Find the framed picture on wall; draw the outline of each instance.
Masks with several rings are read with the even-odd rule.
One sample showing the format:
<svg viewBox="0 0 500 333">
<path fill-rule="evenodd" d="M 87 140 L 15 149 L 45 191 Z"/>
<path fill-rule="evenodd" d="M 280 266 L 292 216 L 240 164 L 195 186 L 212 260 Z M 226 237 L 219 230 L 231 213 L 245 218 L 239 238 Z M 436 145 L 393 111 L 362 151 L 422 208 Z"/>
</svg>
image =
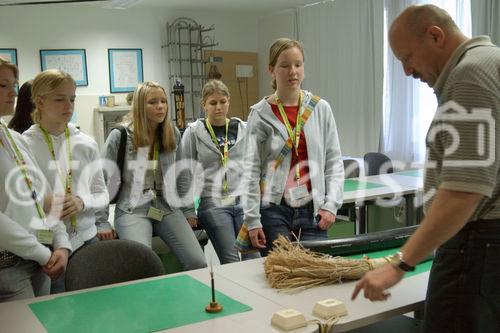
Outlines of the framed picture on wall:
<svg viewBox="0 0 500 333">
<path fill-rule="evenodd" d="M 1 57 L 13 63 L 17 66 L 18 65 L 17 60 L 17 49 L 15 48 L 0 48 L 0 57 Z"/>
<path fill-rule="evenodd" d="M 109 70 L 110 82 L 110 93 L 121 93 L 132 92 L 136 89 L 137 84 L 143 82 L 143 70 L 142 49 L 113 49 L 108 49 Z"/>
<path fill-rule="evenodd" d="M 86 59 L 86 53 L 85 49 L 46 49 L 40 51 L 41 70 L 43 71 L 49 69 L 57 69 L 65 72 L 71 75 L 74 79 L 77 86 L 88 86 L 87 68 Z"/>
</svg>

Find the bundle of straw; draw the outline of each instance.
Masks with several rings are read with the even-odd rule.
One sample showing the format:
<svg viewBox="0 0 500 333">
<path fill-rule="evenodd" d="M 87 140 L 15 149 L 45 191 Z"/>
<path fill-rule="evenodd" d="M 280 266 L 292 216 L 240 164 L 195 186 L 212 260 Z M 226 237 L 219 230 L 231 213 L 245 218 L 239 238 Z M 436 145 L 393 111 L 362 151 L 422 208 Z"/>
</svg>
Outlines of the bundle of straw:
<svg viewBox="0 0 500 333">
<path fill-rule="evenodd" d="M 304 248 L 298 243 L 291 243 L 286 237 L 280 236 L 274 242 L 274 248 L 269 253 L 264 262 L 266 276 L 272 287 L 278 289 L 282 289 L 287 292 L 291 293 L 296 292 L 316 286 L 338 283 L 344 280 L 353 280 L 360 279 L 367 271 L 372 270 L 389 262 L 388 258 L 370 259 L 366 257 L 362 259 L 351 259 L 340 257 L 334 257 L 324 254 L 316 253 Z"/>
</svg>

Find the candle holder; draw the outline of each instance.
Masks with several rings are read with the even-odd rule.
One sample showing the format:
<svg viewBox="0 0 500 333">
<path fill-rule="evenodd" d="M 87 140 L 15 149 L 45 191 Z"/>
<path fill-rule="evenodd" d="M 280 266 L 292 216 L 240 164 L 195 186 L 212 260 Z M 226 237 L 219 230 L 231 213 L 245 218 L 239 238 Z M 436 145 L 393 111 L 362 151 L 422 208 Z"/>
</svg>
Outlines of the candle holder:
<svg viewBox="0 0 500 333">
<path fill-rule="evenodd" d="M 215 299 L 215 294 L 214 279 L 213 268 L 211 263 L 210 262 L 210 267 L 211 287 L 211 293 L 212 299 L 210 303 L 205 307 L 205 311 L 209 313 L 217 313 L 222 311 L 223 309 L 222 305 L 219 304 Z"/>
</svg>

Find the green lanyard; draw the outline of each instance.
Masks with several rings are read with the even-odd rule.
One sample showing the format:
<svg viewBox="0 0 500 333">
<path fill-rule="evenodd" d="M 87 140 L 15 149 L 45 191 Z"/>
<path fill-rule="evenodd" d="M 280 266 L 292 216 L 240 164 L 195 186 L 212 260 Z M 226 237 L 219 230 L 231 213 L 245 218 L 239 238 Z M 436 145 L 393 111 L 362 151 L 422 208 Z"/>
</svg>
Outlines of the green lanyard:
<svg viewBox="0 0 500 333">
<path fill-rule="evenodd" d="M 153 171 L 152 169 L 153 175 L 153 191 L 156 191 L 156 173 L 158 166 L 159 155 L 159 151 L 158 140 L 155 140 L 153 148 Z M 157 207 L 157 197 L 155 193 L 154 200 L 154 206 Z"/>
<path fill-rule="evenodd" d="M 295 129 L 292 129 L 282 103 L 276 92 L 275 96 L 278 108 L 289 136 L 292 142 L 295 149 L 295 154 L 298 158 L 298 150 L 300 141 L 301 125 L 302 125 L 301 120 L 302 97 L 302 92 L 300 92 L 298 102 L 298 108 Z M 299 163 L 297 163 L 295 167 L 295 177 L 298 183 L 300 178 L 300 174 Z"/>
<path fill-rule="evenodd" d="M 158 165 L 159 151 L 158 141 L 156 140 L 153 147 L 153 179 L 154 189 L 156 189 L 156 173 Z"/>
<path fill-rule="evenodd" d="M 212 140 L 216 146 L 220 154 L 222 165 L 224 169 L 224 173 L 223 190 L 226 195 L 229 189 L 227 177 L 227 166 L 229 158 L 228 153 L 228 148 L 229 144 L 228 141 L 229 119 L 226 119 L 225 130 L 225 140 L 224 145 L 223 152 L 224 153 L 220 152 L 218 141 L 212 126 L 206 117 L 205 121 Z"/>
<path fill-rule="evenodd" d="M 33 183 L 30 177 L 23 154 L 22 154 L 17 145 L 13 139 L 8 129 L 3 122 L 0 125 L 0 126 L 6 135 L 13 150 L 13 158 L 15 162 L 19 168 L 24 178 L 26 184 L 28 188 L 31 193 L 31 196 L 34 201 L 38 216 L 43 221 L 45 221 L 45 214 L 42 207 L 37 200 L 37 194 L 33 187 Z M 8 151 L 5 143 L 0 141 L 2 146 Z"/>
<path fill-rule="evenodd" d="M 66 178 L 57 162 L 53 141 L 48 131 L 40 125 L 40 129 L 43 134 L 49 150 L 52 159 L 56 164 L 57 170 L 61 180 L 61 184 L 64 184 L 65 188 L 65 194 L 70 195 L 72 194 L 72 183 L 73 185 L 71 164 L 72 160 L 72 155 L 70 143 L 70 136 L 69 129 L 66 125 L 65 134 L 67 158 L 67 167 Z M 73 230 L 76 230 L 77 224 L 76 217 L 71 215 L 70 220 Z"/>
</svg>

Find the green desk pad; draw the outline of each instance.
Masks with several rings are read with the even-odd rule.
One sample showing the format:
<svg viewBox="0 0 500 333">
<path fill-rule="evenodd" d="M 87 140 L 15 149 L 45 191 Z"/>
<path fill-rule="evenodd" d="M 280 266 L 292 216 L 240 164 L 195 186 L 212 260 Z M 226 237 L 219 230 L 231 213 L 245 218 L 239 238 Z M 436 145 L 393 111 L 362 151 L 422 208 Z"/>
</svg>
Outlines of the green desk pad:
<svg viewBox="0 0 500 333">
<path fill-rule="evenodd" d="M 346 192 L 360 190 L 364 190 L 376 188 L 385 187 L 385 185 L 381 184 L 374 183 L 355 180 L 353 179 L 345 179 L 344 182 L 344 191 Z"/>
<path fill-rule="evenodd" d="M 361 259 L 366 254 L 369 258 L 379 258 L 389 256 L 399 251 L 399 248 L 392 248 L 394 249 L 389 249 L 377 251 L 369 252 L 365 254 L 355 255 L 347 256 L 347 258 L 357 259 Z M 418 264 L 413 272 L 409 272 L 405 273 L 405 277 L 416 275 L 430 270 L 432 265 L 432 260 L 433 259 L 429 258 Z"/>
<path fill-rule="evenodd" d="M 64 332 L 78 333 L 82 332 L 152 332 L 199 322 L 243 312 L 250 311 L 251 307 L 236 301 L 221 293 L 216 292 L 216 299 L 223 307 L 223 312 L 212 314 L 205 312 L 205 306 L 211 301 L 211 288 L 187 275 L 181 275 L 173 277 L 137 283 L 133 284 L 60 297 L 50 300 L 33 303 L 29 305 L 31 309 L 49 333 Z"/>
<path fill-rule="evenodd" d="M 402 171 L 395 173 L 398 175 L 408 176 L 419 177 L 423 177 L 423 170 L 421 169 L 415 169 L 411 170 L 408 170 Z"/>
</svg>

